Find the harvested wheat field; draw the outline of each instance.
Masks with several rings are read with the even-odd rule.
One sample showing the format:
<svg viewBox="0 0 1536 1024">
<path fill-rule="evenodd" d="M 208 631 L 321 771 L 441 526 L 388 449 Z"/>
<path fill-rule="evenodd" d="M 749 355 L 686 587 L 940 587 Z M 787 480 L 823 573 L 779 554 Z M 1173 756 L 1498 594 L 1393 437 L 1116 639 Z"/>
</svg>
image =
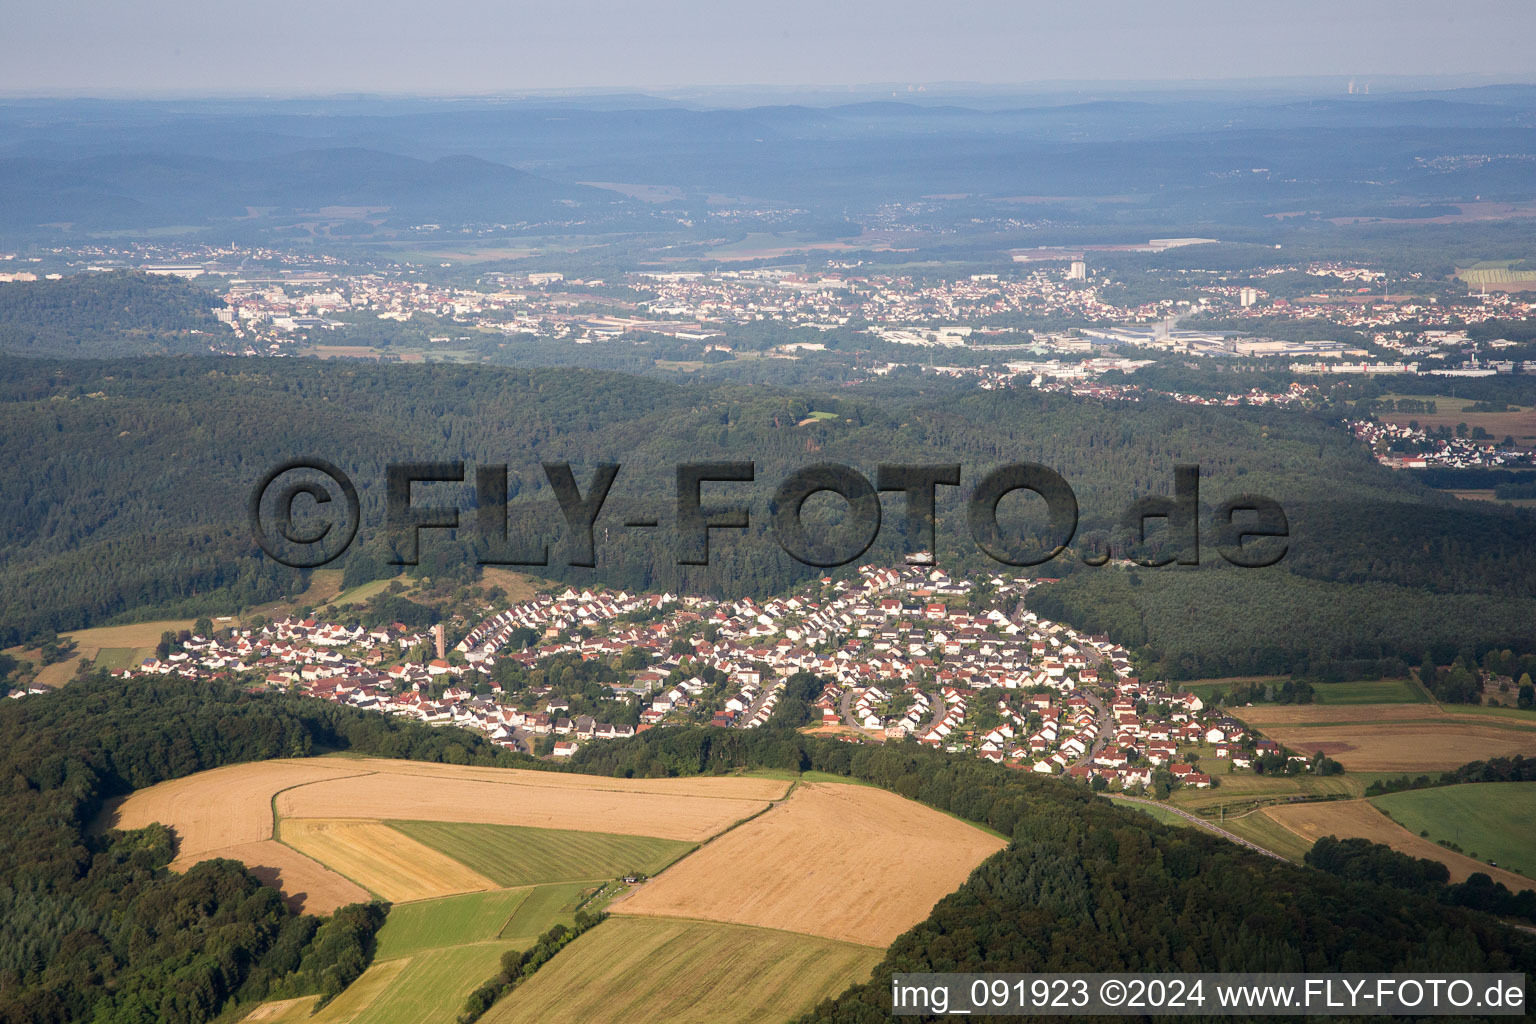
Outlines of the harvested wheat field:
<svg viewBox="0 0 1536 1024">
<path fill-rule="evenodd" d="M 228 766 L 165 782 L 133 793 L 104 815 L 105 826 L 132 830 L 158 821 L 174 829 L 177 839 L 177 856 L 170 867 L 179 871 L 230 847 L 273 838 L 272 796 L 286 788 L 357 773 L 361 770 L 348 761 L 331 759 L 309 759 L 257 762 Z"/>
<path fill-rule="evenodd" d="M 800 785 L 788 799 L 761 816 L 707 844 L 613 907 L 614 913 L 679 917 L 770 927 L 883 948 L 927 916 L 935 903 L 960 885 L 979 862 L 1006 845 L 1004 841 L 963 822 L 881 789 L 843 784 L 809 783 Z"/>
<path fill-rule="evenodd" d="M 1521 754 L 1528 756 L 1536 755 L 1536 730 L 1511 728 L 1485 722 L 1456 721 L 1452 722 L 1395 722 L 1341 726 L 1267 726 L 1264 733 L 1287 748 L 1309 755 L 1319 751 L 1340 762 L 1350 772 L 1407 772 L 1448 770 L 1476 760 Z"/>
<path fill-rule="evenodd" d="M 345 762 L 361 770 L 396 775 L 475 780 L 505 785 L 602 791 L 743 800 L 768 801 L 783 798 L 791 784 L 790 780 L 747 776 L 719 776 L 636 779 L 570 773 L 460 765 L 380 758 L 354 758 Z"/>
<path fill-rule="evenodd" d="M 284 791 L 275 798 L 277 813 L 284 818 L 362 817 L 371 819 L 470 822 L 651 836 L 699 842 L 764 809 L 767 799 L 706 798 L 609 788 L 617 779 L 593 778 L 599 789 L 570 784 L 583 776 L 553 774 L 555 785 L 538 785 L 521 780 L 515 784 L 438 774 L 403 774 L 381 772 L 326 780 Z M 543 772 L 516 773 L 543 779 Z"/>
<path fill-rule="evenodd" d="M 385 900 L 397 903 L 497 888 L 496 882 L 390 827 L 375 821 L 295 818 L 281 820 L 279 827 L 280 840 Z"/>
<path fill-rule="evenodd" d="M 1438 861 L 1446 865 L 1454 882 L 1463 881 L 1474 872 L 1482 872 L 1514 891 L 1532 888 L 1532 881 L 1512 872 L 1490 866 L 1442 847 L 1403 828 L 1365 800 L 1350 800 L 1298 804 L 1266 808 L 1262 813 L 1311 844 L 1321 837 L 1331 835 L 1341 838 L 1360 838 L 1383 844 L 1410 856 Z"/>
<path fill-rule="evenodd" d="M 1536 731 L 1536 720 L 1522 720 L 1514 716 L 1491 715 L 1480 708 L 1452 710 L 1441 705 L 1424 703 L 1392 703 L 1345 705 L 1335 704 L 1283 705 L 1256 705 L 1232 709 L 1232 714 L 1245 722 L 1258 727 L 1270 725 L 1330 725 L 1339 728 L 1356 723 L 1386 724 L 1390 723 L 1431 721 L 1444 724 L 1466 723 L 1481 724 L 1503 723 L 1508 728 L 1522 728 Z"/>
<path fill-rule="evenodd" d="M 239 858 L 280 889 L 294 906 L 316 913 L 368 897 L 368 889 L 399 902 L 497 886 L 491 880 L 383 824 L 353 821 L 343 830 L 285 823 L 283 837 L 338 869 L 334 871 L 299 851 L 274 842 L 274 806 L 282 819 L 375 819 L 489 823 L 649 836 L 699 842 L 762 810 L 790 786 L 785 780 L 742 778 L 639 780 L 374 759 L 280 759 L 229 766 L 174 780 L 133 793 L 103 813 L 101 826 L 131 829 L 159 822 L 174 829 L 178 846 L 172 869 L 181 870 L 209 857 Z"/>
<path fill-rule="evenodd" d="M 369 901 L 372 897 L 367 890 L 306 855 L 273 839 L 222 848 L 203 858 L 222 857 L 240 861 L 262 882 L 279 890 L 290 907 L 302 913 L 327 914 L 339 907 L 352 903 Z"/>
</svg>

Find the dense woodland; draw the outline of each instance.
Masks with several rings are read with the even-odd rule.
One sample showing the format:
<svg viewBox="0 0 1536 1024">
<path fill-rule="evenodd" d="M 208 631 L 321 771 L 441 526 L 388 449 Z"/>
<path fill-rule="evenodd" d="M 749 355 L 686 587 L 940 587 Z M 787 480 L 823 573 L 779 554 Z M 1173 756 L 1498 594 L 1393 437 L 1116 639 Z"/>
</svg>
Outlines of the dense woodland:
<svg viewBox="0 0 1536 1024">
<path fill-rule="evenodd" d="M 225 306 L 223 300 L 205 289 L 177 278 L 133 272 L 69 275 L 57 280 L 0 284 L 0 351 L 33 356 L 92 357 L 209 352 L 208 333 L 228 337 L 230 329 L 215 318 L 213 308 Z"/>
<path fill-rule="evenodd" d="M 1392 887 L 1422 893 L 1448 905 L 1467 907 L 1507 917 L 1536 920 L 1536 890 L 1527 889 L 1515 894 L 1483 872 L 1475 872 L 1461 883 L 1449 883 L 1449 869 L 1441 862 L 1425 858 L 1415 858 L 1384 845 L 1357 838 L 1340 840 L 1331 835 L 1318 840 L 1304 858 L 1306 864 L 1350 880 Z"/>
<path fill-rule="evenodd" d="M 197 1024 L 214 1018 L 228 1001 L 338 993 L 367 966 L 386 907 L 374 904 L 348 906 L 325 920 L 295 913 L 235 860 L 209 860 L 178 876 L 165 870 L 174 854 L 172 833 L 163 827 L 99 833 L 91 828 L 106 799 L 154 783 L 235 762 L 311 754 L 328 747 L 456 763 L 508 764 L 518 760 L 474 734 L 406 724 L 308 699 L 250 695 L 224 684 L 121 682 L 102 677 L 80 679 L 53 695 L 0 702 L 0 783 L 5 789 L 6 823 L 0 834 L 0 1023 L 25 1024 L 93 1020 L 100 1024 Z"/>
</svg>

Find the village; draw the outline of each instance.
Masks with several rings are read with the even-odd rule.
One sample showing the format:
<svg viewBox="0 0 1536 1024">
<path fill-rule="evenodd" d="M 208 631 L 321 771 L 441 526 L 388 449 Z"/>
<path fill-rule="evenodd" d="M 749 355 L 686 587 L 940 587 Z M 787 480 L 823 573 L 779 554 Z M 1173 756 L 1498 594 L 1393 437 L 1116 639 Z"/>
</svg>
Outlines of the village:
<svg viewBox="0 0 1536 1024">
<path fill-rule="evenodd" d="M 1401 425 L 1371 420 L 1355 420 L 1345 424 L 1354 437 L 1369 446 L 1380 463 L 1393 469 L 1420 469 L 1439 467 L 1459 469 L 1476 468 L 1523 468 L 1536 465 L 1536 453 L 1516 447 L 1510 437 L 1499 443 L 1480 427 L 1453 433 L 1444 427 L 1436 434 L 1413 424 Z"/>
<path fill-rule="evenodd" d="M 1312 766 L 1188 693 L 1137 677 L 1129 652 L 1105 637 L 1085 635 L 1024 610 L 1026 592 L 1051 581 L 997 576 L 973 583 L 928 566 L 865 567 L 848 579 L 822 578 L 786 598 L 734 600 L 563 587 L 493 610 L 450 647 L 446 623 L 414 630 L 397 623 L 379 628 L 290 618 L 181 638 L 173 650 L 116 674 L 206 678 L 233 675 L 252 687 L 285 690 L 376 713 L 477 730 L 505 749 L 560 759 L 585 745 L 679 724 L 752 730 L 773 720 L 792 680 L 808 695 L 807 730 L 856 743 L 912 742 L 1044 775 L 1066 776 L 1104 790 L 1165 795 L 1174 786 L 1209 788 L 1231 771 L 1303 772 Z"/>
</svg>

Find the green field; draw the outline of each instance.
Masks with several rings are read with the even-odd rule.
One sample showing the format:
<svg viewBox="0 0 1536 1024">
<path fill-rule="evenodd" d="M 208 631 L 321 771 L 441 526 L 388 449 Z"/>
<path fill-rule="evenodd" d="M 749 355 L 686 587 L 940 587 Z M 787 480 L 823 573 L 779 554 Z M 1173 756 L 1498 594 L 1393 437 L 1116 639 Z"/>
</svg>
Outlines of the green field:
<svg viewBox="0 0 1536 1024">
<path fill-rule="evenodd" d="M 1261 811 L 1256 811 L 1235 817 L 1228 817 L 1218 823 L 1222 828 L 1297 863 L 1301 863 L 1312 847 L 1307 841 L 1269 817 Z"/>
<path fill-rule="evenodd" d="M 1428 699 L 1423 690 L 1410 679 L 1384 679 L 1314 684 L 1314 702 L 1318 704 L 1335 705 L 1413 703 L 1426 703 Z"/>
<path fill-rule="evenodd" d="M 507 950 L 521 948 L 521 944 L 512 942 L 483 942 L 424 952 L 406 959 L 404 969 L 352 1020 L 357 1024 L 454 1024 L 467 996 L 498 972 L 501 954 Z"/>
<path fill-rule="evenodd" d="M 1184 817 L 1164 807 L 1156 806 L 1121 799 L 1111 796 L 1109 798 L 1120 806 L 1128 808 L 1145 814 L 1164 824 L 1187 828 L 1197 827 Z"/>
<path fill-rule="evenodd" d="M 338 608 L 349 604 L 362 604 L 386 590 L 393 579 L 387 578 L 367 582 L 340 593 L 333 598 L 328 603 Z"/>
<path fill-rule="evenodd" d="M 583 893 L 594 887 L 588 881 L 538 886 L 534 888 L 503 927 L 497 938 L 522 946 L 532 945 L 534 940 L 557 923 L 571 925 Z"/>
<path fill-rule="evenodd" d="M 1209 700 L 1215 693 L 1231 691 L 1238 684 L 1247 684 L 1251 682 L 1282 684 L 1287 676 L 1249 676 L 1247 677 L 1231 677 L 1180 682 L 1177 686 L 1182 690 L 1193 693 L 1203 700 Z"/>
<path fill-rule="evenodd" d="M 775 930 L 688 920 L 612 917 L 578 939 L 484 1016 L 486 1024 L 538 1021 L 542 1024 L 585 1024 L 596 1021 L 642 1024 L 749 1024 L 789 1020 L 854 983 L 864 981 L 884 954 L 879 949 Z"/>
<path fill-rule="evenodd" d="M 605 880 L 631 872 L 654 874 L 693 848 L 693 843 L 650 837 L 497 825 L 407 821 L 387 823 L 412 838 L 443 853 L 505 887 L 577 880 Z"/>
<path fill-rule="evenodd" d="M 146 658 L 154 655 L 156 648 L 152 646 L 146 647 L 115 647 L 101 648 L 93 660 L 93 666 L 98 669 L 117 670 L 136 666 Z"/>
<path fill-rule="evenodd" d="M 1388 679 L 1384 680 L 1364 680 L 1333 683 L 1313 683 L 1314 701 L 1319 704 L 1340 705 L 1382 703 L 1408 703 L 1427 702 L 1428 696 L 1410 679 Z M 1180 683 L 1180 687 L 1208 701 L 1217 693 L 1230 691 L 1237 685 L 1251 682 L 1281 684 L 1287 679 L 1284 675 L 1203 680 Z"/>
<path fill-rule="evenodd" d="M 378 936 L 377 958 L 381 960 L 410 955 L 427 950 L 498 939 L 515 914 L 536 890 L 526 888 L 466 894 L 393 906 Z"/>
<path fill-rule="evenodd" d="M 263 1005 L 252 1011 L 250 1020 L 268 1024 L 453 1024 L 468 994 L 497 973 L 502 952 L 530 948 L 539 936 L 559 922 L 569 926 L 584 894 L 595 887 L 588 881 L 453 896 L 393 906 L 379 935 L 375 959 L 368 969 L 330 1004 L 311 1016 L 314 997 Z"/>
<path fill-rule="evenodd" d="M 1256 807 L 1285 801 L 1293 797 L 1339 796 L 1349 798 L 1362 796 L 1366 786 L 1377 778 L 1394 777 L 1402 773 L 1348 773 L 1331 776 L 1300 774 L 1295 776 L 1262 775 L 1240 770 L 1228 773 L 1226 760 L 1205 755 L 1200 762 L 1201 769 L 1211 773 L 1217 786 L 1210 789 L 1181 788 L 1172 793 L 1169 803 L 1211 819 L 1218 815 L 1220 805 L 1227 805 L 1227 814 L 1241 813 Z"/>
<path fill-rule="evenodd" d="M 1373 798 L 1371 802 L 1414 834 L 1426 832 L 1431 840 L 1454 842 L 1461 850 L 1483 861 L 1494 861 L 1501 867 L 1536 880 L 1536 782 L 1466 784 L 1404 792 Z"/>
</svg>

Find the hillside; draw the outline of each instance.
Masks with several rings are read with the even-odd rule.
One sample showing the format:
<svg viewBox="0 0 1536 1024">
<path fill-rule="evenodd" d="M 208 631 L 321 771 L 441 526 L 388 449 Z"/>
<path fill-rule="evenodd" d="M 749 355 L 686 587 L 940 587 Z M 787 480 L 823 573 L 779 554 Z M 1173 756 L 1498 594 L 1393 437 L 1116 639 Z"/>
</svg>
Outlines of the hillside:
<svg viewBox="0 0 1536 1024">
<path fill-rule="evenodd" d="M 1171 678 L 1286 671 L 1343 659 L 1421 659 L 1425 649 L 1530 649 L 1529 623 L 1536 615 L 1536 522 L 1516 511 L 1457 503 L 1381 467 L 1338 430 L 1306 416 L 1140 403 L 1115 406 L 1029 392 L 966 392 L 926 397 L 875 385 L 834 394 L 762 387 L 676 385 L 606 372 L 208 359 L 103 362 L 6 360 L 0 394 L 0 452 L 23 480 L 0 499 L 0 519 L 11 541 L 0 560 L 0 640 L 8 643 L 121 618 L 224 614 L 305 590 L 306 576 L 258 554 L 246 517 L 247 493 L 265 469 L 298 453 L 319 455 L 347 469 L 359 486 L 363 527 L 341 566 L 351 584 L 389 573 L 393 552 L 383 517 L 384 466 L 403 459 L 464 459 L 467 484 L 433 490 L 465 510 L 457 543 L 440 530 L 424 533 L 422 571 L 434 575 L 469 572 L 477 546 L 471 526 L 473 465 L 508 464 L 513 542 L 550 544 L 549 577 L 634 588 L 761 594 L 782 591 L 815 572 L 782 552 L 769 529 L 771 490 L 793 469 L 824 460 L 847 461 L 872 477 L 879 462 L 961 463 L 965 488 L 940 488 L 938 554 L 951 572 L 993 569 L 968 532 L 963 497 L 982 473 L 1008 460 L 1028 460 L 1059 468 L 1077 494 L 1081 543 L 1100 544 L 1136 498 L 1170 490 L 1176 463 L 1199 463 L 1203 506 L 1244 491 L 1273 495 L 1288 512 L 1291 552 L 1270 570 L 1232 570 L 1212 550 L 1208 523 L 1201 567 L 1089 569 L 1071 551 L 1037 571 L 1069 578 L 1044 593 L 1042 612 L 1144 648 Z M 677 464 L 701 459 L 751 459 L 758 479 L 736 492 L 752 507 L 751 527 L 741 536 L 716 533 L 709 567 L 680 566 L 669 516 L 659 531 L 624 530 L 613 525 L 673 508 Z M 623 464 L 598 526 L 598 569 L 570 567 L 562 520 L 539 462 L 571 460 L 583 488 L 598 463 Z M 925 545 L 890 494 L 883 529 L 864 559 L 893 563 Z M 1002 522 L 1028 536 L 1046 526 L 1021 503 Z M 51 439 L 61 433 L 76 439 L 67 454 Z M 808 520 L 831 529 L 835 521 L 812 510 Z"/>
<path fill-rule="evenodd" d="M 213 310 L 224 305 L 223 299 L 179 278 L 131 272 L 115 272 L 99 274 L 69 275 L 61 279 L 0 283 L 0 351 L 21 355 L 63 357 L 118 357 L 134 355 L 207 353 L 209 346 L 200 335 L 227 335 L 230 329 L 216 319 Z"/>
<path fill-rule="evenodd" d="M 768 531 L 767 498 L 788 471 L 814 461 L 845 460 L 873 476 L 876 462 L 961 462 L 967 484 L 1004 460 L 1025 459 L 1060 468 L 1078 496 L 1080 540 L 1098 543 L 1137 497 L 1170 489 L 1175 463 L 1198 462 L 1206 508 L 1230 494 L 1258 491 L 1281 499 L 1291 523 L 1291 551 L 1278 567 L 1258 571 L 1229 569 L 1207 545 L 1200 568 L 1089 569 L 1068 553 L 1039 571 L 1069 579 L 1044 593 L 1042 612 L 1143 648 L 1173 678 L 1292 670 L 1339 659 L 1420 658 L 1430 646 L 1447 662 L 1460 646 L 1530 649 L 1528 622 L 1536 617 L 1536 523 L 1516 511 L 1457 503 L 1384 470 L 1338 431 L 1305 416 L 1146 404 L 1116 406 L 1112 420 L 1098 403 L 1019 392 L 963 392 L 933 398 L 872 386 L 836 394 L 725 385 L 700 388 L 595 371 L 519 370 L 212 359 L 126 362 L 8 361 L 0 398 L 0 451 L 24 480 L 0 501 L 0 518 L 11 541 L 0 561 L 6 596 L 0 616 L 4 642 L 135 616 L 225 614 L 305 589 L 305 576 L 257 553 L 245 516 L 246 494 L 264 469 L 297 453 L 316 453 L 348 469 L 360 486 L 363 525 L 351 552 L 338 563 L 355 583 L 386 573 L 394 556 L 383 528 L 383 466 L 407 457 L 508 465 L 514 541 L 549 543 L 553 555 L 544 575 L 630 587 L 761 594 L 783 590 L 814 571 L 783 554 Z M 672 507 L 676 464 L 701 458 L 754 460 L 758 482 L 738 492 L 755 508 L 750 529 L 740 538 L 717 533 L 709 567 L 681 567 L 671 531 L 626 531 L 600 525 L 598 570 L 567 567 L 562 523 L 538 462 L 570 459 L 581 482 L 603 461 L 624 465 L 602 514 L 608 524 Z M 993 568 L 967 533 L 962 494 L 940 487 L 938 552 L 952 572 Z M 923 546 L 888 495 L 885 527 L 865 559 L 892 562 Z M 473 557 L 473 533 L 465 528 L 456 544 L 440 531 L 424 535 L 424 570 L 453 573 Z M 1005 510 L 1004 522 L 1032 532 L 1045 524 Z M 49 439 L 61 432 L 77 439 L 68 455 Z M 470 485 L 457 489 L 469 524 Z M 804 422 L 810 407 L 837 413 Z"/>
<path fill-rule="evenodd" d="M 626 202 L 612 192 L 560 183 L 476 157 L 453 154 L 430 161 L 365 149 L 336 147 L 246 158 L 134 152 L 67 160 L 32 156 L 0 160 L 0 186 L 10 198 L 0 216 L 0 228 L 19 230 L 56 222 L 95 230 L 175 225 L 183 228 L 249 217 L 253 210 L 289 215 L 328 208 L 368 209 L 399 219 L 402 225 L 422 221 L 513 221 L 552 216 L 581 204 L 598 209 L 624 208 Z"/>
</svg>

